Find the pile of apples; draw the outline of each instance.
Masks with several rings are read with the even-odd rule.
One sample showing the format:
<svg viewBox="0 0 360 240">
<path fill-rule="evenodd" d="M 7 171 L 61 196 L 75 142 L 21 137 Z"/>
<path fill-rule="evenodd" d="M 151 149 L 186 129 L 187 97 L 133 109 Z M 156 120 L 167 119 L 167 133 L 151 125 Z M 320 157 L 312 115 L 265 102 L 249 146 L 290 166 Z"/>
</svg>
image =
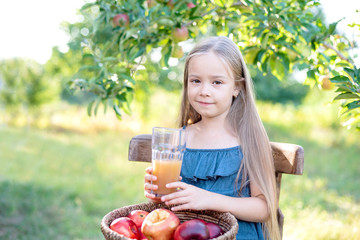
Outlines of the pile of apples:
<svg viewBox="0 0 360 240">
<path fill-rule="evenodd" d="M 133 210 L 125 217 L 121 217 L 114 220 L 110 225 L 110 229 L 130 239 L 143 240 L 190 240 L 194 239 L 201 240 L 205 240 L 215 238 L 223 234 L 223 230 L 216 224 L 211 222 L 207 222 L 201 219 L 193 219 L 180 223 L 180 221 L 176 214 L 169 210 L 161 208 L 149 212 L 141 210 Z"/>
</svg>

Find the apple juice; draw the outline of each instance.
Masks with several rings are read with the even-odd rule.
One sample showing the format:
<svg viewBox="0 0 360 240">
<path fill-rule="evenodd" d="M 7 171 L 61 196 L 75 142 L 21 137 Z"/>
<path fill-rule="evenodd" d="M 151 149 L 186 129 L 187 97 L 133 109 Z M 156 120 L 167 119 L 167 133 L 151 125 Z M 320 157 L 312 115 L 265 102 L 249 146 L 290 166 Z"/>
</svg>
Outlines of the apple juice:
<svg viewBox="0 0 360 240">
<path fill-rule="evenodd" d="M 182 161 L 181 160 L 177 160 L 171 159 L 172 160 L 164 159 L 161 160 L 155 159 L 152 160 L 153 168 L 153 173 L 157 178 L 157 180 L 152 183 L 158 185 L 158 189 L 156 191 L 155 195 L 157 196 L 161 196 L 169 194 L 175 191 L 175 189 L 170 189 L 165 186 L 168 183 L 179 181 L 179 179 L 181 168 Z"/>
</svg>

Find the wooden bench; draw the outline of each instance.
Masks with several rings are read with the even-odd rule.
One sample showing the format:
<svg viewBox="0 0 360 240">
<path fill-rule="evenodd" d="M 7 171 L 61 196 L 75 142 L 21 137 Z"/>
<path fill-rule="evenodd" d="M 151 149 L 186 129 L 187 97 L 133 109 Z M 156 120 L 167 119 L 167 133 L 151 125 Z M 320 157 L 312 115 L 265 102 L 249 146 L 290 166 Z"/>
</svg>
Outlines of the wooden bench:
<svg viewBox="0 0 360 240">
<path fill-rule="evenodd" d="M 271 147 L 272 147 L 275 169 L 275 173 L 277 189 L 277 199 L 279 200 L 280 195 L 281 181 L 283 173 L 297 175 L 302 175 L 303 171 L 304 161 L 304 151 L 302 147 L 298 145 L 286 143 L 271 142 Z M 129 145 L 129 150 L 128 157 L 129 161 L 151 162 L 151 155 L 152 157 L 151 147 L 152 141 L 151 134 L 145 134 L 143 135 L 138 135 L 132 138 Z M 284 217 L 278 205 L 278 220 L 280 231 L 282 237 L 283 229 Z"/>
</svg>

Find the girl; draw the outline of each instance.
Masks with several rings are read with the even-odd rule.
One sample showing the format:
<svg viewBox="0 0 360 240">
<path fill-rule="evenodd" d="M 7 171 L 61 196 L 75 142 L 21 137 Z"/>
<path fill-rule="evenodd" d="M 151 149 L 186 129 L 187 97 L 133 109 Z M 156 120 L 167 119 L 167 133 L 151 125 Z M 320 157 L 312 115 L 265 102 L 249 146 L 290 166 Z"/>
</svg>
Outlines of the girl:
<svg viewBox="0 0 360 240">
<path fill-rule="evenodd" d="M 251 79 L 243 58 L 236 44 L 226 37 L 211 37 L 195 46 L 188 56 L 185 64 L 184 77 L 184 85 L 180 121 L 180 127 L 186 127 L 186 141 L 187 147 L 184 154 L 181 172 L 181 182 L 175 182 L 167 184 L 167 188 L 175 188 L 180 190 L 162 197 L 161 201 L 168 205 L 176 205 L 171 209 L 175 211 L 188 209 L 203 210 L 212 210 L 231 213 L 238 219 L 239 229 L 236 239 L 280 239 L 277 217 L 276 189 L 273 160 L 268 137 L 256 109 Z M 146 169 L 145 180 L 145 196 L 152 200 L 156 200 L 155 195 L 151 194 L 151 190 L 156 190 L 157 186 L 150 183 L 157 179 L 152 174 L 152 167 Z"/>
</svg>

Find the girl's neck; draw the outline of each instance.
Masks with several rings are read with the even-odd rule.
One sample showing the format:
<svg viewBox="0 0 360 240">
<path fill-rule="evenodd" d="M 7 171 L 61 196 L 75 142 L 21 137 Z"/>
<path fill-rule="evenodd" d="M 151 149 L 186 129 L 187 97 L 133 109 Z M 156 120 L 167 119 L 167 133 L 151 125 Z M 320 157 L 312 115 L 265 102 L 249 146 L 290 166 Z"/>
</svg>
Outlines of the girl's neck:
<svg viewBox="0 0 360 240">
<path fill-rule="evenodd" d="M 201 130 L 208 132 L 215 132 L 213 133 L 220 132 L 232 132 L 229 124 L 227 120 L 226 121 L 226 116 L 218 116 L 220 117 L 212 118 L 204 118 L 200 121 L 197 124 L 198 127 L 202 129 Z"/>
<path fill-rule="evenodd" d="M 205 132 L 222 132 L 227 129 L 229 129 L 228 124 L 226 124 L 226 121 L 220 121 L 205 119 L 203 119 L 197 123 L 197 128 L 200 129 Z"/>
<path fill-rule="evenodd" d="M 237 138 L 234 133 L 231 129 L 229 124 L 224 120 L 220 121 L 213 119 L 203 119 L 195 124 L 191 125 L 187 129 L 187 146 L 190 148 L 195 148 L 206 149 L 211 148 L 215 149 L 222 148 L 234 147 L 239 145 Z"/>
</svg>

